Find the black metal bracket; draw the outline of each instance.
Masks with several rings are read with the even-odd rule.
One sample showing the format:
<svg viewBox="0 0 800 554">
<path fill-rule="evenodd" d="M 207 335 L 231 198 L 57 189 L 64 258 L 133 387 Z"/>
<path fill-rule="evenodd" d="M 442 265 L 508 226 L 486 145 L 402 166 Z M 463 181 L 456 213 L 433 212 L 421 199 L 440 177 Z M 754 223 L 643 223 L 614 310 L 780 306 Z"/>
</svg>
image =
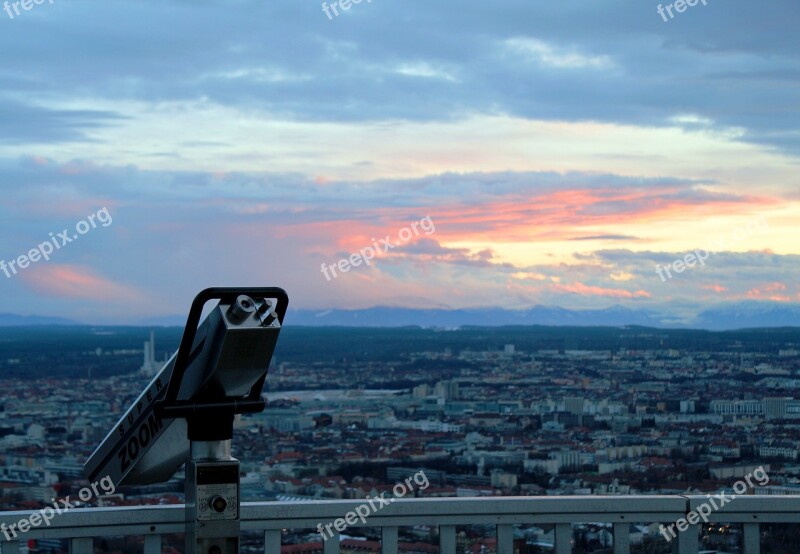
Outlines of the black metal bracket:
<svg viewBox="0 0 800 554">
<path fill-rule="evenodd" d="M 253 386 L 250 395 L 245 399 L 216 402 L 197 402 L 190 400 L 178 400 L 180 386 L 187 368 L 203 309 L 207 302 L 214 300 L 221 302 L 233 302 L 239 295 L 246 295 L 255 298 L 274 298 L 278 301 L 274 311 L 282 325 L 288 306 L 288 295 L 283 289 L 276 287 L 249 288 L 245 287 L 233 288 L 209 288 L 202 291 L 196 296 L 192 304 L 164 399 L 155 402 L 155 412 L 159 418 L 185 418 L 191 422 L 199 420 L 207 422 L 209 418 L 220 417 L 225 420 L 241 413 L 258 413 L 266 407 L 260 393 L 266 378 L 266 374 Z"/>
</svg>

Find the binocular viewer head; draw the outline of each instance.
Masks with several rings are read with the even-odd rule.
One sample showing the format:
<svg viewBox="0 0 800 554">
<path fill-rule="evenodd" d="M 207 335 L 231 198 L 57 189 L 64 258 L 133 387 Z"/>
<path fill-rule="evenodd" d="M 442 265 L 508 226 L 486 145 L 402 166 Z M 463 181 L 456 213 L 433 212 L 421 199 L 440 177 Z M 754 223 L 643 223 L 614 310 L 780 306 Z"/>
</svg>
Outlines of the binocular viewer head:
<svg viewBox="0 0 800 554">
<path fill-rule="evenodd" d="M 280 288 L 231 289 L 206 289 L 196 297 L 192 305 L 180 347 L 131 405 L 85 464 L 84 471 L 90 480 L 108 475 L 116 485 L 157 483 L 169 480 L 185 461 L 190 449 L 190 441 L 230 440 L 234 414 L 261 411 L 264 407 L 261 393 L 288 304 L 288 295 Z M 203 308 L 210 299 L 219 301 L 200 324 Z"/>
</svg>

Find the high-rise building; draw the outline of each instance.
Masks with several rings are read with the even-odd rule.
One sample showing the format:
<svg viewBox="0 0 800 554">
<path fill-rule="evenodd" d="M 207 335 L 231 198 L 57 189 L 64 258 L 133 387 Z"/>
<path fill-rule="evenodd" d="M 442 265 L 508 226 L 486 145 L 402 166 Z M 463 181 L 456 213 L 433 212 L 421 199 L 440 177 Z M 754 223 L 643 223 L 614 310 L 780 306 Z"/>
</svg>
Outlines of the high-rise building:
<svg viewBox="0 0 800 554">
<path fill-rule="evenodd" d="M 459 398 L 459 384 L 455 381 L 441 381 L 436 383 L 434 390 L 434 394 L 445 400 L 455 400 Z"/>
<path fill-rule="evenodd" d="M 564 410 L 570 414 L 575 415 L 582 415 L 584 412 L 584 407 L 585 399 L 582 397 L 564 397 Z"/>
<path fill-rule="evenodd" d="M 145 376 L 154 376 L 160 368 L 156 362 L 155 357 L 155 347 L 154 332 L 151 331 L 150 336 L 150 340 L 144 342 L 143 353 L 143 364 L 140 369 L 140 373 Z"/>
<path fill-rule="evenodd" d="M 787 405 L 791 398 L 773 397 L 768 397 L 763 399 L 764 413 L 766 420 L 778 420 L 786 418 L 787 410 Z"/>
<path fill-rule="evenodd" d="M 418 399 L 425 398 L 431 394 L 431 390 L 428 384 L 422 384 L 418 385 L 413 388 L 413 398 Z"/>
</svg>

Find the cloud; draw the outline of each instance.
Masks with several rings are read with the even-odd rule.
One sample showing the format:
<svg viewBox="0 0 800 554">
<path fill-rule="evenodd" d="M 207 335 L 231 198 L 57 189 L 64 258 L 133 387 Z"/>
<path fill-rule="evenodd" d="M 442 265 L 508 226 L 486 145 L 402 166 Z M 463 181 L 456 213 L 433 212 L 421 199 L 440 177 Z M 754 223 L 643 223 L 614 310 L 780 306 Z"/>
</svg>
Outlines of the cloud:
<svg viewBox="0 0 800 554">
<path fill-rule="evenodd" d="M 721 251 L 702 268 L 662 284 L 654 266 L 683 257 L 686 252 L 654 248 L 662 241 L 673 240 L 677 229 L 686 230 L 689 238 L 710 234 L 690 231 L 703 223 L 699 213 L 740 219 L 760 210 L 784 209 L 777 198 L 675 177 L 645 178 L 575 172 L 502 172 L 437 174 L 411 179 L 383 179 L 367 182 L 319 181 L 312 175 L 253 172 L 154 171 L 81 160 L 59 162 L 50 158 L 28 157 L 0 162 L 0 180 L 9 184 L 0 203 L 0 214 L 11 233 L 0 235 L 0 245 L 7 258 L 40 242 L 50 232 L 70 225 L 108 204 L 115 224 L 60 252 L 57 262 L 82 271 L 65 272 L 61 281 L 50 274 L 34 277 L 27 290 L 66 295 L 127 298 L 139 290 L 159 309 L 182 310 L 194 291 L 223 282 L 248 280 L 292 285 L 296 306 L 325 307 L 366 306 L 387 302 L 396 296 L 440 301 L 455 307 L 468 305 L 489 290 L 498 305 L 517 306 L 542 302 L 570 307 L 602 307 L 607 299 L 696 309 L 708 291 L 702 287 L 720 283 L 728 289 L 717 294 L 725 299 L 743 297 L 752 289 L 762 290 L 772 271 L 800 271 L 791 257 L 764 251 L 742 254 Z M 387 235 L 396 242 L 399 231 L 429 214 L 436 226 L 435 234 L 419 236 L 328 284 L 319 273 L 321 263 L 332 264 Z M 776 236 L 790 236 L 791 219 L 773 218 L 769 224 Z M 608 241 L 623 245 L 647 245 L 649 250 L 606 249 Z M 108 281 L 93 287 L 91 277 Z M 130 290 L 113 289 L 124 282 Z"/>
<path fill-rule="evenodd" d="M 32 266 L 20 274 L 20 279 L 37 294 L 72 299 L 83 299 L 121 304 L 130 304 L 142 300 L 142 294 L 134 288 L 108 279 L 94 273 L 91 268 L 73 265 L 55 264 L 51 262 Z"/>
<path fill-rule="evenodd" d="M 49 108 L 18 100 L 6 99 L 0 102 L 0 144 L 15 144 L 24 143 L 51 144 L 81 142 L 92 142 L 91 131 L 116 124 L 120 124 L 125 118 L 119 114 L 110 111 L 100 110 Z"/>
<path fill-rule="evenodd" d="M 706 290 L 710 290 L 717 293 L 721 293 L 725 292 L 729 289 L 719 284 L 712 284 L 710 285 L 704 285 L 703 284 L 702 289 Z"/>
<path fill-rule="evenodd" d="M 771 283 L 766 283 L 756 288 L 753 288 L 747 291 L 744 296 L 748 299 L 757 300 L 767 300 L 775 302 L 793 302 L 800 301 L 800 293 L 796 292 L 793 296 L 786 293 L 788 289 L 787 285 L 779 282 L 773 282 Z M 796 291 L 800 289 L 794 287 Z"/>
<path fill-rule="evenodd" d="M 588 285 L 579 282 L 575 282 L 570 284 L 551 284 L 551 288 L 557 291 L 587 296 L 594 296 L 631 299 L 636 298 L 649 298 L 652 296 L 649 292 L 642 290 L 631 291 L 623 289 L 613 289 L 592 285 Z"/>
<path fill-rule="evenodd" d="M 417 259 L 426 263 L 451 264 L 479 267 L 514 268 L 512 264 L 504 263 L 495 260 L 495 254 L 490 248 L 474 252 L 467 248 L 446 248 L 434 239 L 421 238 L 391 253 Z"/>
<path fill-rule="evenodd" d="M 563 48 L 559 48 L 540 40 L 533 38 L 512 38 L 506 40 L 505 44 L 511 51 L 529 58 L 545 66 L 563 69 L 571 69 L 590 68 L 601 69 L 613 67 L 613 61 L 606 55 L 596 56 L 583 54 Z"/>
<path fill-rule="evenodd" d="M 798 155 L 797 123 L 787 116 L 797 95 L 800 69 L 792 23 L 800 17 L 800 6 L 792 0 L 779 0 L 763 5 L 734 0 L 694 11 L 673 24 L 665 25 L 652 6 L 613 0 L 600 5 L 590 0 L 566 1 L 557 6 L 512 0 L 500 7 L 475 1 L 449 0 L 418 7 L 389 3 L 367 5 L 332 24 L 316 4 L 282 0 L 231 7 L 217 0 L 199 5 L 176 1 L 142 3 L 122 0 L 111 6 L 76 0 L 67 9 L 52 5 L 47 12 L 27 14 L 26 22 L 8 26 L 0 41 L 8 52 L 24 40 L 28 47 L 8 61 L 0 82 L 13 106 L 0 112 L 5 138 L 41 141 L 87 140 L 87 130 L 113 120 L 113 112 L 70 112 L 69 104 L 85 99 L 123 106 L 136 100 L 157 110 L 167 101 L 187 106 L 196 101 L 235 108 L 252 116 L 274 118 L 276 114 L 298 121 L 449 121 L 477 114 L 503 114 L 530 120 L 601 122 L 626 125 L 697 128 L 698 120 L 710 131 L 724 133 L 738 129 L 736 138 Z M 770 24 L 770 33 L 759 33 L 760 22 Z M 50 113 L 37 106 L 47 99 Z"/>
<path fill-rule="evenodd" d="M 615 234 L 607 234 L 601 235 L 586 236 L 570 238 L 569 240 L 576 241 L 588 241 L 601 240 L 624 241 L 636 241 L 641 239 L 637 237 L 627 235 Z"/>
</svg>

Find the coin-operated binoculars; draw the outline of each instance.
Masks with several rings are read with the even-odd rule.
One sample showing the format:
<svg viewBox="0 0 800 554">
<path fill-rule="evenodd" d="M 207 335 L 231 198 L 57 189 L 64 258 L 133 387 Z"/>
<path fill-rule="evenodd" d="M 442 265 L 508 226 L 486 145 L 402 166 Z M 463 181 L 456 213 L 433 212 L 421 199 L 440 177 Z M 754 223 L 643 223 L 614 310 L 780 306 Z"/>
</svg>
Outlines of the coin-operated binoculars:
<svg viewBox="0 0 800 554">
<path fill-rule="evenodd" d="M 266 407 L 261 392 L 288 305 L 288 295 L 280 288 L 214 288 L 202 291 L 193 301 L 179 349 L 133 403 L 84 465 L 84 470 L 90 481 L 107 476 L 117 485 L 151 484 L 168 481 L 182 465 L 186 463 L 186 554 L 238 554 L 240 521 L 239 461 L 231 457 L 231 444 L 235 414 L 260 412 Z M 203 308 L 211 299 L 219 302 L 200 324 Z"/>
</svg>

